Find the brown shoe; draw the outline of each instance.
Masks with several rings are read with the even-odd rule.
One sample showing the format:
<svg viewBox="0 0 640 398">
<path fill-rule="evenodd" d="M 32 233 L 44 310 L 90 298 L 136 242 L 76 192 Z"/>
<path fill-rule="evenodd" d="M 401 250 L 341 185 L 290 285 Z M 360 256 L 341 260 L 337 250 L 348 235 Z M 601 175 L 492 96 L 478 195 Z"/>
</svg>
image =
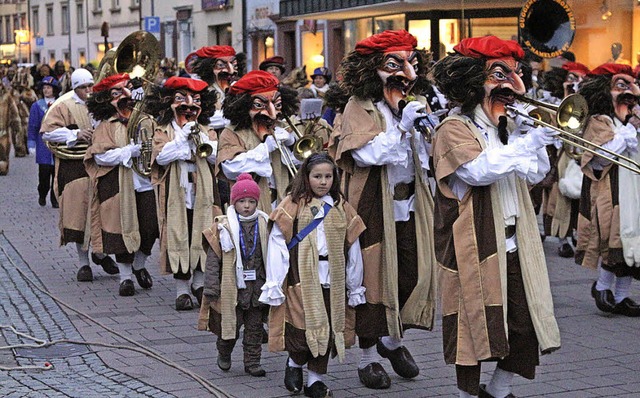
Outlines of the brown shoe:
<svg viewBox="0 0 640 398">
<path fill-rule="evenodd" d="M 386 389 L 390 387 L 391 381 L 389 376 L 380 363 L 374 362 L 361 369 L 358 369 L 358 375 L 359 379 L 367 388 L 374 389 Z"/>
<path fill-rule="evenodd" d="M 176 298 L 175 307 L 177 311 L 184 311 L 191 310 L 194 308 L 192 299 L 191 298 L 188 294 L 183 294 Z"/>
<path fill-rule="evenodd" d="M 245 373 L 249 374 L 253 377 L 262 377 L 266 376 L 266 371 L 258 364 L 253 365 L 245 366 Z"/>
</svg>

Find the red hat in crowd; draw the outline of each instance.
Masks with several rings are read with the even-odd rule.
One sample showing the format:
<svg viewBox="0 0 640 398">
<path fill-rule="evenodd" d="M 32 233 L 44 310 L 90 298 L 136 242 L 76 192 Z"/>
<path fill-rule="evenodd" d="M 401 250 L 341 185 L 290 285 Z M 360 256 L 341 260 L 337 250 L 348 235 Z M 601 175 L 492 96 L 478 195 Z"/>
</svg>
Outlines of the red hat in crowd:
<svg viewBox="0 0 640 398">
<path fill-rule="evenodd" d="M 203 47 L 194 52 L 190 53 L 185 60 L 185 68 L 188 73 L 191 73 L 191 64 L 196 58 L 209 58 L 213 59 L 230 56 L 235 56 L 236 54 L 234 47 L 223 45 L 217 45 L 213 46 Z"/>
<path fill-rule="evenodd" d="M 109 76 L 104 78 L 96 84 L 93 88 L 93 92 L 100 92 L 109 89 L 122 82 L 130 80 L 129 74 L 125 73 L 117 74 Z"/>
<path fill-rule="evenodd" d="M 563 69 L 569 72 L 578 74 L 583 76 L 589 74 L 590 72 L 589 68 L 585 65 L 581 63 L 575 62 L 567 62 L 562 65 L 562 69 Z"/>
<path fill-rule="evenodd" d="M 624 74 L 628 75 L 632 77 L 634 76 L 631 66 L 627 65 L 611 63 L 606 63 L 599 66 L 590 72 L 589 76 L 600 75 L 609 75 Z"/>
<path fill-rule="evenodd" d="M 417 45 L 417 40 L 415 37 L 405 30 L 387 30 L 369 37 L 357 43 L 354 50 L 363 55 L 367 55 L 377 52 L 410 51 L 415 49 Z"/>
<path fill-rule="evenodd" d="M 493 36 L 483 36 L 485 37 L 471 38 L 464 39 L 453 48 L 458 53 L 465 56 L 475 58 L 486 58 L 490 59 L 506 57 L 510 56 L 517 59 L 521 59 L 524 58 L 524 51 L 520 45 L 515 41 L 511 40 L 503 40 Z"/>
<path fill-rule="evenodd" d="M 171 89 L 185 89 L 189 90 L 193 92 L 200 92 L 208 88 L 208 84 L 204 81 L 190 78 L 172 76 L 165 82 L 164 87 Z"/>
<path fill-rule="evenodd" d="M 251 71 L 230 86 L 229 91 L 230 94 L 237 94 L 248 93 L 252 95 L 265 92 L 276 90 L 279 88 L 279 83 L 278 79 L 268 72 L 262 71 Z"/>
<path fill-rule="evenodd" d="M 273 66 L 274 66 L 278 67 L 281 71 L 283 74 L 285 71 L 285 62 L 283 57 L 281 56 L 276 56 L 278 55 L 271 57 L 267 58 L 260 63 L 259 65 L 259 69 L 265 71 L 268 67 Z"/>
<path fill-rule="evenodd" d="M 237 201 L 244 198 L 251 198 L 259 202 L 260 194 L 261 194 L 260 189 L 258 185 L 253 179 L 251 175 L 247 173 L 242 173 L 237 177 L 236 182 L 231 189 L 231 194 L 230 198 L 233 205 Z"/>
</svg>

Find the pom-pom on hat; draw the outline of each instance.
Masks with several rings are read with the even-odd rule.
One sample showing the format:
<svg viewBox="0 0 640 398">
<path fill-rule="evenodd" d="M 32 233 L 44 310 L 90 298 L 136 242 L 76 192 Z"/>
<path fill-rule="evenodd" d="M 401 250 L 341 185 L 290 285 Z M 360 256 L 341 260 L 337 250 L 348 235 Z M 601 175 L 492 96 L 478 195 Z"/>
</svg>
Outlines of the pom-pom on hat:
<svg viewBox="0 0 640 398">
<path fill-rule="evenodd" d="M 285 71 L 285 62 L 283 57 L 281 56 L 275 56 L 264 59 L 259 65 L 259 69 L 265 71 L 266 71 L 268 67 L 274 66 L 278 67 L 281 71 L 283 74 Z"/>
<path fill-rule="evenodd" d="M 95 93 L 110 89 L 117 84 L 121 83 L 121 82 L 130 80 L 129 74 L 123 73 L 121 74 L 117 74 L 106 77 L 101 80 L 92 88 Z"/>
<path fill-rule="evenodd" d="M 567 62 L 562 65 L 562 69 L 569 71 L 567 72 L 576 73 L 584 76 L 585 75 L 589 74 L 590 72 L 589 68 L 585 65 L 581 63 L 575 62 Z"/>
<path fill-rule="evenodd" d="M 517 59 L 524 59 L 524 51 L 520 45 L 515 41 L 511 40 L 503 40 L 493 36 L 483 36 L 485 37 L 471 38 L 467 38 L 463 40 L 453 48 L 456 52 L 467 57 L 492 59 L 506 57 L 510 56 Z"/>
<path fill-rule="evenodd" d="M 355 51 L 363 55 L 366 55 L 378 52 L 407 51 L 413 51 L 417 45 L 417 40 L 415 37 L 405 30 L 387 30 L 362 40 L 356 44 Z"/>
<path fill-rule="evenodd" d="M 260 194 L 260 189 L 257 183 L 253 179 L 251 175 L 247 173 L 242 173 L 237 177 L 236 182 L 231 189 L 231 202 L 233 205 L 237 201 L 244 198 L 251 198 L 259 202 Z"/>
<path fill-rule="evenodd" d="M 230 86 L 229 91 L 230 94 L 237 94 L 248 93 L 252 95 L 265 92 L 277 90 L 279 87 L 279 82 L 277 78 L 268 72 L 262 71 L 251 71 Z"/>
<path fill-rule="evenodd" d="M 189 90 L 193 92 L 200 92 L 208 88 L 208 84 L 205 81 L 189 78 L 172 76 L 165 82 L 164 87 L 171 89 L 185 89 Z"/>
<path fill-rule="evenodd" d="M 185 67 L 188 73 L 191 73 L 191 65 L 193 61 L 197 58 L 209 58 L 213 59 L 230 56 L 235 56 L 236 54 L 234 47 L 223 45 L 217 45 L 213 46 L 203 47 L 194 52 L 190 53 L 185 60 Z"/>
<path fill-rule="evenodd" d="M 625 74 L 633 77 L 633 71 L 631 66 L 627 65 L 611 63 L 606 63 L 599 66 L 593 70 L 589 74 L 590 76 L 599 75 L 608 75 Z"/>
</svg>

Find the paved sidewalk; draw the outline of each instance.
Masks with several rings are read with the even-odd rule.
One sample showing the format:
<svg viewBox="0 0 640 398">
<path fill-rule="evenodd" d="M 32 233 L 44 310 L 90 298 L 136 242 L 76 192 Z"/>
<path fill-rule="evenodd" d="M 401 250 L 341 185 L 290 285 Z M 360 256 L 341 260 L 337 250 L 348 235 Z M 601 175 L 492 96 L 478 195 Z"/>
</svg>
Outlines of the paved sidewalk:
<svg viewBox="0 0 640 398">
<path fill-rule="evenodd" d="M 75 246 L 58 247 L 57 211 L 49 206 L 40 207 L 37 202 L 37 169 L 33 157 L 12 159 L 9 175 L 0 179 L 0 324 L 11 324 L 21 331 L 46 339 L 70 338 L 123 345 L 123 340 L 73 312 L 62 309 L 49 298 L 34 290 L 12 267 L 18 267 L 36 278 L 52 294 L 71 306 L 124 335 L 156 351 L 180 366 L 203 377 L 233 397 L 289 397 L 282 381 L 286 354 L 264 352 L 262 363 L 267 373 L 266 378 L 252 378 L 243 372 L 241 343 L 234 350 L 232 370 L 223 373 L 216 366 L 215 335 L 196 330 L 197 311 L 175 312 L 174 282 L 170 276 L 159 276 L 157 264 L 157 246 L 147 266 L 155 280 L 151 290 L 138 289 L 133 297 L 118 297 L 118 277 L 106 275 L 99 267 L 93 266 L 95 280 L 91 283 L 80 283 L 75 280 L 77 268 Z M 523 397 L 640 397 L 640 345 L 636 343 L 640 333 L 640 320 L 602 314 L 595 307 L 589 291 L 596 274 L 556 255 L 557 241 L 549 238 L 545 243 L 556 311 L 560 326 L 563 347 L 555 353 L 542 357 L 536 380 L 515 379 L 514 394 Z M 64 345 L 48 352 L 35 359 L 0 351 L 0 365 L 13 366 L 45 361 L 53 362 L 55 367 L 49 371 L 35 370 L 0 372 L 0 396 L 40 397 L 149 396 L 201 397 L 212 396 L 204 387 L 185 374 L 141 353 L 96 346 L 72 346 L 78 353 L 66 355 L 72 347 Z M 375 391 L 363 388 L 357 378 L 356 368 L 359 354 L 357 349 L 348 350 L 344 364 L 331 361 L 326 382 L 336 397 L 456 397 L 454 367 L 443 364 L 441 329 L 438 321 L 433 332 L 408 331 L 405 342 L 420 366 L 421 374 L 413 380 L 404 380 L 392 374 L 392 386 L 389 390 Z M 13 344 L 19 340 L 10 332 L 3 329 L 0 344 Z M 632 291 L 633 298 L 640 298 L 640 283 L 635 282 Z M 493 365 L 487 364 L 482 378 L 486 380 Z M 385 360 L 382 365 L 392 373 L 389 363 Z"/>
</svg>

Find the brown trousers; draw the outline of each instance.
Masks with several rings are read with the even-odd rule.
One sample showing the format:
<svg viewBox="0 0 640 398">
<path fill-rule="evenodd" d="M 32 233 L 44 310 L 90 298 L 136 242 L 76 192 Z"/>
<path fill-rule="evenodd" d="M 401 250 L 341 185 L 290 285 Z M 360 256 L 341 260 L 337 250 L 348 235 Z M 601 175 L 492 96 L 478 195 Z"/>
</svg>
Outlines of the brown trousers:
<svg viewBox="0 0 640 398">
<path fill-rule="evenodd" d="M 539 346 L 528 308 L 517 250 L 513 253 L 507 253 L 507 316 L 509 351 L 509 355 L 504 358 L 497 360 L 497 367 L 506 371 L 512 372 L 528 379 L 533 379 L 535 375 L 535 369 L 539 362 Z M 473 366 L 464 366 L 456 365 L 456 372 L 458 388 L 472 395 L 478 395 L 481 370 L 481 364 Z"/>
<path fill-rule="evenodd" d="M 260 364 L 262 347 L 261 349 L 263 329 L 262 325 L 263 313 L 263 308 L 251 306 L 246 310 L 242 310 L 240 306 L 236 306 L 236 317 L 237 321 L 236 338 L 227 340 L 218 337 L 216 344 L 218 352 L 221 356 L 226 357 L 230 356 L 234 348 L 239 335 L 240 326 L 244 325 L 243 349 L 244 355 L 244 365 L 247 367 Z M 211 330 L 215 330 L 211 327 L 214 325 L 210 325 Z M 211 317 L 210 322 L 214 319 Z"/>
</svg>

